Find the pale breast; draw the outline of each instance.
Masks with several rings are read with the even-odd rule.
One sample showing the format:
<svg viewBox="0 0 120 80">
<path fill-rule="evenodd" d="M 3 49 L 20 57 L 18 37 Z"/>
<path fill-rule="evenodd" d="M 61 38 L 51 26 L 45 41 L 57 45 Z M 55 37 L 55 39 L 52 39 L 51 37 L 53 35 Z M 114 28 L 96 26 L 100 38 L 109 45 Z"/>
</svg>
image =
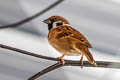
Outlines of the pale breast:
<svg viewBox="0 0 120 80">
<path fill-rule="evenodd" d="M 51 45 L 57 50 L 61 53 L 64 53 L 65 49 L 64 51 L 64 48 L 62 48 L 61 43 L 56 37 L 58 35 L 58 31 L 57 33 L 55 29 L 53 29 L 53 30 L 49 32 L 48 36 L 48 40 Z"/>
<path fill-rule="evenodd" d="M 77 52 L 76 51 L 71 43 L 63 39 L 62 40 L 57 38 L 56 38 L 59 33 L 59 32 L 54 29 L 53 30 L 49 32 L 48 36 L 48 40 L 51 45 L 62 54 L 65 52 L 67 52 L 66 56 L 67 55 L 72 56 L 76 56 L 81 54 Z"/>
</svg>

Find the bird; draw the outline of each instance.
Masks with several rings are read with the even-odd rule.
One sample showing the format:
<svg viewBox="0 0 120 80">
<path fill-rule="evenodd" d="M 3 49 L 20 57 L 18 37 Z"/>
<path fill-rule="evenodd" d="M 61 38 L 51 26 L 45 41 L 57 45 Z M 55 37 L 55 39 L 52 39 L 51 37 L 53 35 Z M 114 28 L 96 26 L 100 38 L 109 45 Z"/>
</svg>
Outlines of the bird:
<svg viewBox="0 0 120 80">
<path fill-rule="evenodd" d="M 89 49 L 90 48 L 92 48 L 92 46 L 82 33 L 81 33 L 77 30 L 71 26 L 67 19 L 64 18 L 60 16 L 56 15 L 55 16 L 51 16 L 44 20 L 45 21 L 42 21 L 48 25 L 48 40 L 51 45 L 59 52 L 63 55 L 59 57 L 56 58 L 60 60 L 60 61 L 57 62 L 60 62 L 61 60 L 62 65 L 66 64 L 65 63 L 64 58 L 64 56 L 68 55 L 69 56 L 77 56 L 81 55 L 80 62 L 81 62 L 81 66 L 83 66 L 83 56 L 87 56 L 85 57 L 87 58 L 89 63 L 92 65 L 97 66 L 96 62 L 93 57 Z"/>
</svg>

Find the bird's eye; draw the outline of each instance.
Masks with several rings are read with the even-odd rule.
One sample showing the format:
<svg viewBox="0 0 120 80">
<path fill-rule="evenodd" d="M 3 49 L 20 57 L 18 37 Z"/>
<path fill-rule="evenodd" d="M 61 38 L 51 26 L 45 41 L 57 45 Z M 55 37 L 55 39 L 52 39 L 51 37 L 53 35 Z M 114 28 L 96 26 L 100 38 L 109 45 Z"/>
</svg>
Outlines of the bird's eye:
<svg viewBox="0 0 120 80">
<path fill-rule="evenodd" d="M 58 18 L 54 18 L 55 22 L 56 21 L 60 20 Z"/>
</svg>

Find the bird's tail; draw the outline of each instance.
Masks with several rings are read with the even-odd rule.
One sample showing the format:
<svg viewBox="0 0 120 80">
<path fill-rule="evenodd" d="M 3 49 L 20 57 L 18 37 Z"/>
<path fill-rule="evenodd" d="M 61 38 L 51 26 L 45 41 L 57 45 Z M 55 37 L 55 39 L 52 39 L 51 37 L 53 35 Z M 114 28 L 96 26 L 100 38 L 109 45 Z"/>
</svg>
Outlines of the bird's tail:
<svg viewBox="0 0 120 80">
<path fill-rule="evenodd" d="M 85 50 L 81 52 L 83 52 L 83 53 L 87 58 L 90 64 L 93 64 L 94 66 L 98 66 L 97 65 L 92 55 L 88 49 Z"/>
</svg>

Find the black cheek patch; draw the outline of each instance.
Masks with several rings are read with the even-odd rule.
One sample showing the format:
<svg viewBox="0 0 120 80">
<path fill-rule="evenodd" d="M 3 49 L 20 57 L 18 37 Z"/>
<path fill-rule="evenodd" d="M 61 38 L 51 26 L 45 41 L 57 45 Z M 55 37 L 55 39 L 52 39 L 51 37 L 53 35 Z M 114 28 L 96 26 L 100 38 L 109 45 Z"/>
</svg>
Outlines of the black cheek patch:
<svg viewBox="0 0 120 80">
<path fill-rule="evenodd" d="M 57 26 L 59 26 L 63 25 L 63 23 L 57 23 Z"/>
</svg>

